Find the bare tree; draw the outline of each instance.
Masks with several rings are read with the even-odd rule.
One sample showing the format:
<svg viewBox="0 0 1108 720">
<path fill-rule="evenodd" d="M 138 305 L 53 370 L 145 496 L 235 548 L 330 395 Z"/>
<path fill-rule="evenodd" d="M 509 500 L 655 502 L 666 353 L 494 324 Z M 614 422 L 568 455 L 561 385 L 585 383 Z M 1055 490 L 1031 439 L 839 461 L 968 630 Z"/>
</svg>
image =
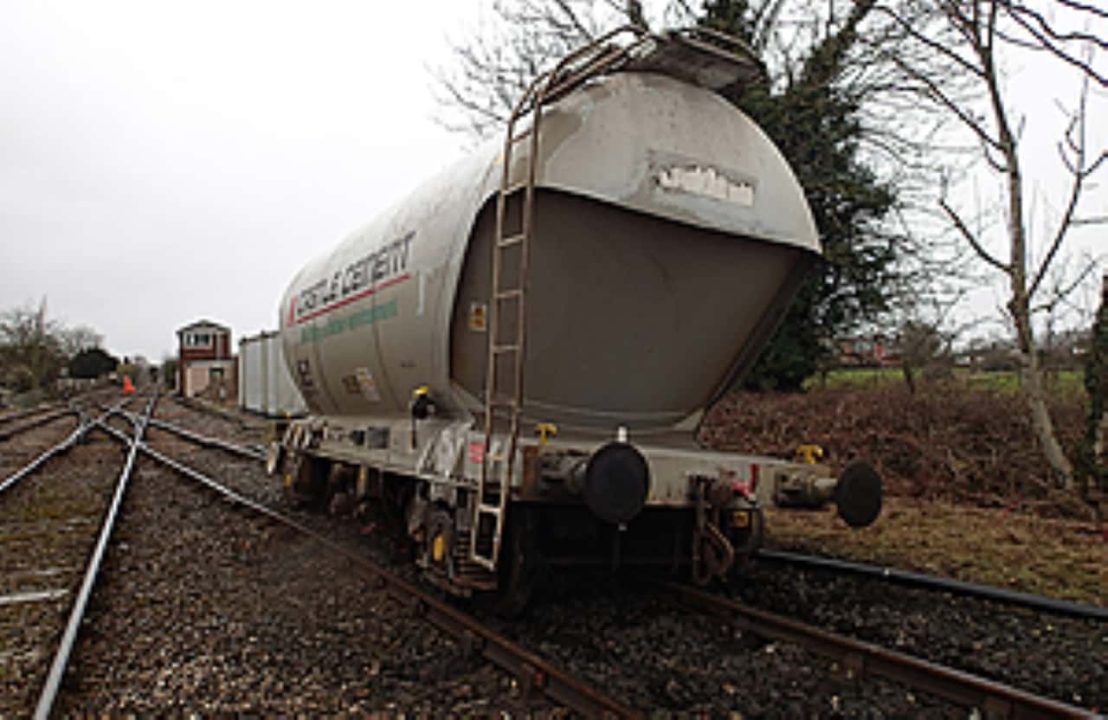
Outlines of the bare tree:
<svg viewBox="0 0 1108 720">
<path fill-rule="evenodd" d="M 81 325 L 69 328 L 59 329 L 58 334 L 58 339 L 62 353 L 67 358 L 72 358 L 82 351 L 103 346 L 104 336 L 90 327 Z"/>
<path fill-rule="evenodd" d="M 493 136 L 504 127 L 515 103 L 535 77 L 573 50 L 599 36 L 606 28 L 635 21 L 645 23 L 644 10 L 639 3 L 620 4 L 610 0 L 494 0 L 491 15 L 482 19 L 481 24 L 452 41 L 452 63 L 434 70 L 435 88 L 442 111 L 438 119 L 443 126 L 478 140 Z"/>
<path fill-rule="evenodd" d="M 946 377 L 952 372 L 954 361 L 954 346 L 960 338 L 980 324 L 979 320 L 958 323 L 954 313 L 964 297 L 964 293 L 940 288 L 935 292 L 926 292 L 913 303 L 906 302 L 898 309 L 900 318 L 896 332 L 897 346 L 902 374 L 910 393 L 915 394 L 917 390 L 917 373 L 923 372 L 924 377 Z"/>
<path fill-rule="evenodd" d="M 1008 289 L 1007 313 L 1019 354 L 1021 378 L 1033 428 L 1049 464 L 1063 488 L 1073 488 L 1073 465 L 1061 447 L 1047 406 L 1034 317 L 1037 311 L 1055 304 L 1080 282 L 1057 284 L 1046 307 L 1036 303 L 1072 229 L 1088 220 L 1079 216 L 1080 201 L 1092 175 L 1105 163 L 1105 151 L 1094 152 L 1088 144 L 1087 112 L 1090 83 L 1104 85 L 1104 75 L 1096 69 L 1096 53 L 1106 47 L 1105 40 L 1085 31 L 1062 31 L 1035 9 L 1016 0 L 931 0 L 945 28 L 942 43 L 899 18 L 894 8 L 886 12 L 899 21 L 907 40 L 943 59 L 951 73 L 944 76 L 910 61 L 897 49 L 888 54 L 905 75 L 904 93 L 935 105 L 956 121 L 974 141 L 980 159 L 998 181 L 1005 253 L 994 250 L 988 227 L 969 217 L 944 187 L 938 206 L 954 231 L 982 262 L 1005 279 Z M 1021 144 L 1024 116 L 1013 106 L 1002 68 L 1006 53 L 1014 48 L 1031 49 L 1084 75 L 1080 94 L 1058 146 L 1061 162 L 1069 173 L 1070 181 L 1064 207 L 1048 239 L 1036 249 L 1030 227 Z M 975 104 L 953 94 L 949 81 L 953 76 L 969 82 L 984 101 Z M 1103 11 L 1068 0 L 1059 0 L 1079 15 L 1104 16 Z"/>
<path fill-rule="evenodd" d="M 534 78 L 570 52 L 616 26 L 630 24 L 654 29 L 694 25 L 705 17 L 704 3 L 685 0 L 656 0 L 644 3 L 637 0 L 493 0 L 488 14 L 450 40 L 452 61 L 431 70 L 441 111 L 437 118 L 444 127 L 480 141 L 493 136 L 503 127 L 514 104 Z M 796 80 L 806 54 L 853 23 L 860 25 L 850 30 L 850 41 L 841 45 L 854 56 L 848 71 L 835 80 L 859 97 L 883 97 L 870 108 L 878 122 L 868 123 L 874 150 L 896 158 L 896 172 L 903 172 L 908 154 L 920 158 L 927 144 L 917 134 L 898 132 L 898 126 L 915 107 L 900 103 L 900 94 L 892 92 L 897 79 L 892 66 L 877 48 L 896 43 L 903 33 L 889 18 L 874 19 L 875 0 L 752 0 L 734 4 L 751 26 L 751 37 L 743 38 L 764 59 L 771 72 L 771 83 L 779 87 Z M 895 0 L 898 16 L 918 27 L 934 13 L 918 7 L 917 0 Z M 923 54 L 914 61 L 924 63 L 929 55 Z"/>
<path fill-rule="evenodd" d="M 83 351 L 99 347 L 104 337 L 88 326 L 65 327 L 61 322 L 48 318 L 46 297 L 36 306 L 28 304 L 0 312 L 0 386 L 19 392 L 43 389 L 56 379 L 67 362 Z"/>
<path fill-rule="evenodd" d="M 39 390 L 56 377 L 63 363 L 63 354 L 57 337 L 59 328 L 57 323 L 48 319 L 46 313 L 46 301 L 44 297 L 38 307 L 28 305 L 7 310 L 0 314 L 0 383 L 17 391 Z"/>
</svg>

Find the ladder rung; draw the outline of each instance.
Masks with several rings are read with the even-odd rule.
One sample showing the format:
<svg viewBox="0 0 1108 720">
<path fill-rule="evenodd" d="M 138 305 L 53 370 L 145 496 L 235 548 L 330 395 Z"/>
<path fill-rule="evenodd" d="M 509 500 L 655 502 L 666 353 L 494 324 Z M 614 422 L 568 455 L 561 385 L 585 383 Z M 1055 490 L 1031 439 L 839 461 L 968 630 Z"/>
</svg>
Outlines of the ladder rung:
<svg viewBox="0 0 1108 720">
<path fill-rule="evenodd" d="M 480 503 L 478 506 L 479 512 L 482 513 L 495 516 L 499 516 L 501 512 L 499 505 L 493 505 L 484 503 Z"/>
<path fill-rule="evenodd" d="M 504 344 L 502 345 L 494 345 L 491 351 L 495 354 L 500 354 L 512 352 L 518 352 L 521 346 L 514 344 Z"/>
<path fill-rule="evenodd" d="M 503 237 L 497 240 L 497 248 L 507 248 L 522 243 L 526 238 L 526 234 L 520 233 Z"/>
<path fill-rule="evenodd" d="M 533 129 L 530 126 L 528 127 L 512 137 L 511 142 L 513 144 L 530 136 Z"/>
<path fill-rule="evenodd" d="M 513 289 L 503 290 L 496 293 L 494 297 L 498 300 L 504 300 L 516 298 L 520 298 L 523 296 L 523 292 L 522 288 L 515 288 Z"/>
</svg>

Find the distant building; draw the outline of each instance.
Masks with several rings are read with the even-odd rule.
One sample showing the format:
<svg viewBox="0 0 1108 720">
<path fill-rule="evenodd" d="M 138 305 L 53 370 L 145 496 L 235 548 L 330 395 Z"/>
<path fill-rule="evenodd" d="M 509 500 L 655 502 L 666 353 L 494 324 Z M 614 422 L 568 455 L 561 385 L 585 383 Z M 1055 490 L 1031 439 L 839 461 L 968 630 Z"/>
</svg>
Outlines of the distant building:
<svg viewBox="0 0 1108 720">
<path fill-rule="evenodd" d="M 231 351 L 231 332 L 230 328 L 208 320 L 201 320 L 177 329 L 178 345 L 178 388 L 183 397 L 202 396 L 219 401 L 236 398 L 237 394 L 236 360 Z"/>
<path fill-rule="evenodd" d="M 862 336 L 848 336 L 835 338 L 836 363 L 841 367 L 884 367 L 897 365 L 900 361 L 900 353 L 895 341 L 881 334 Z"/>
</svg>

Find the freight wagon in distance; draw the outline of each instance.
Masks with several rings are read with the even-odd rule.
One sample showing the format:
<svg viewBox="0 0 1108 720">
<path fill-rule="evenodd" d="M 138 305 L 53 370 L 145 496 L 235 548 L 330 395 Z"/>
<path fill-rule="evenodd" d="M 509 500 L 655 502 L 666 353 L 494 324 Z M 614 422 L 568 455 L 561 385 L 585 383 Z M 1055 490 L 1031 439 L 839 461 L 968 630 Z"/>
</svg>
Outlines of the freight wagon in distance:
<svg viewBox="0 0 1108 720">
<path fill-rule="evenodd" d="M 239 343 L 238 366 L 238 404 L 243 410 L 270 418 L 287 418 L 303 416 L 307 413 L 307 407 L 289 372 L 284 356 L 284 350 L 278 332 L 262 332 L 257 335 L 242 338 Z"/>
</svg>

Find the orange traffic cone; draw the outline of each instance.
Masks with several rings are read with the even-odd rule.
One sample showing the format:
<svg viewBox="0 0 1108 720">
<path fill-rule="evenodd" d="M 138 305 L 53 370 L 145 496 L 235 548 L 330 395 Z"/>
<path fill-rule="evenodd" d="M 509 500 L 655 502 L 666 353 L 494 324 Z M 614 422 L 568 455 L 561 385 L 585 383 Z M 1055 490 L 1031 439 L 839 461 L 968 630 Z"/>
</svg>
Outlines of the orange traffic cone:
<svg viewBox="0 0 1108 720">
<path fill-rule="evenodd" d="M 130 395 L 135 393 L 135 388 L 130 377 L 128 375 L 124 375 L 123 378 L 122 391 L 124 395 Z"/>
</svg>

